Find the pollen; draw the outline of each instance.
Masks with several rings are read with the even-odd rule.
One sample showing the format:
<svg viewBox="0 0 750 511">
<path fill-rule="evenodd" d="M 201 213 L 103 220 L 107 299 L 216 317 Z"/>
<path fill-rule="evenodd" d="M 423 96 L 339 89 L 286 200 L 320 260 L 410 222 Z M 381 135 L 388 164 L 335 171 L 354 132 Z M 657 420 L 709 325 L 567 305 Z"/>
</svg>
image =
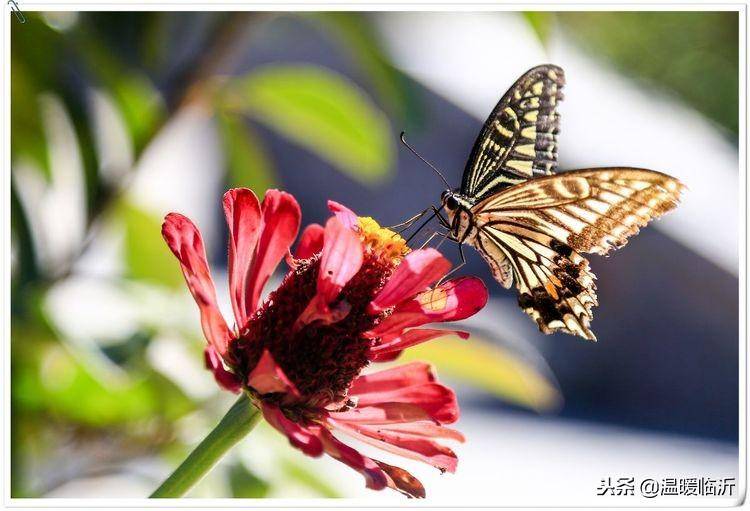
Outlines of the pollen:
<svg viewBox="0 0 750 511">
<path fill-rule="evenodd" d="M 399 262 L 410 250 L 405 241 L 399 234 L 387 228 L 383 227 L 371 217 L 358 217 L 360 237 L 366 248 L 372 252 L 394 263 Z"/>
</svg>

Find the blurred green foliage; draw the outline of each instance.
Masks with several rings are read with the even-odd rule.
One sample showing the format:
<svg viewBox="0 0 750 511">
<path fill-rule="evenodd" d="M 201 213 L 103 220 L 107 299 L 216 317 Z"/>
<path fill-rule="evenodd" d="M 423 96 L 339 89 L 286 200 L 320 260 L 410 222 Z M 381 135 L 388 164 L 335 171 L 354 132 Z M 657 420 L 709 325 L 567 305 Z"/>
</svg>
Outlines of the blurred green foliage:
<svg viewBox="0 0 750 511">
<path fill-rule="evenodd" d="M 175 288 L 184 285 L 184 279 L 180 273 L 174 271 L 174 263 L 173 256 L 160 237 L 145 235 L 145 233 L 161 233 L 161 219 L 129 202 L 125 199 L 121 199 L 118 203 L 116 210 L 117 215 L 124 226 L 124 254 L 126 271 L 125 277 L 149 283 Z"/>
<path fill-rule="evenodd" d="M 343 171 L 366 183 L 375 183 L 387 176 L 392 168 L 394 151 L 389 122 L 386 117 L 353 83 L 331 71 L 308 65 L 268 65 L 231 81 L 224 100 L 224 108 L 240 111 L 258 119 L 287 137 L 314 151 Z"/>
<path fill-rule="evenodd" d="M 529 11 L 524 11 L 521 14 L 529 25 L 534 31 L 542 44 L 546 44 L 554 25 L 555 12 Z"/>
<path fill-rule="evenodd" d="M 275 180 L 272 161 L 260 143 L 258 137 L 240 115 L 221 111 L 218 115 L 219 126 L 224 147 L 224 151 L 227 162 L 230 187 L 246 187 L 256 190 L 266 190 L 275 186 Z"/>
<path fill-rule="evenodd" d="M 709 118 L 723 126 L 734 135 L 738 135 L 739 111 L 739 14 L 735 12 L 657 12 L 571 12 L 555 14 L 565 32 L 583 48 L 607 64 L 615 67 L 624 74 L 675 94 Z"/>
</svg>

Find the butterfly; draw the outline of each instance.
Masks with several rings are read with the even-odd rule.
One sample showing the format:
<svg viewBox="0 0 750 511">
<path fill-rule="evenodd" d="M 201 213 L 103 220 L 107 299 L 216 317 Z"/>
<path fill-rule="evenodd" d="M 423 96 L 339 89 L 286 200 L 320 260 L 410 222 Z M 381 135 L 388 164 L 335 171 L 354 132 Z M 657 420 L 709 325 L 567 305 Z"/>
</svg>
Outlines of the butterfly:
<svg viewBox="0 0 750 511">
<path fill-rule="evenodd" d="M 590 328 L 593 307 L 598 305 L 594 275 L 584 254 L 592 253 L 602 255 L 621 247 L 647 223 L 677 206 L 684 187 L 677 179 L 652 170 L 618 167 L 568 171 L 556 174 L 559 115 L 555 108 L 563 98 L 564 72 L 555 65 L 540 65 L 524 73 L 499 101 L 480 131 L 467 162 L 460 189 L 446 189 L 441 196 L 442 208 L 432 208 L 448 230 L 447 237 L 462 246 L 468 244 L 477 250 L 489 265 L 495 279 L 506 288 L 516 285 L 519 305 L 545 334 L 560 331 L 592 340 L 597 339 Z M 440 213 L 444 208 L 447 218 Z"/>
</svg>

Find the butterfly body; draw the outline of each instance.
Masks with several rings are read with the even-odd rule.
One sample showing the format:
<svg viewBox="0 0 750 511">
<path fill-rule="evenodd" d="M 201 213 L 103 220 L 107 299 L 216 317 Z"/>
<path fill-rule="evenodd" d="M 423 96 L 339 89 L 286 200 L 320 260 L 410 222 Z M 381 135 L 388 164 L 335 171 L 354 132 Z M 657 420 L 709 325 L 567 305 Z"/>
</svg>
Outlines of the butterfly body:
<svg viewBox="0 0 750 511">
<path fill-rule="evenodd" d="M 670 176 L 650 170 L 618 167 L 570 171 L 556 174 L 559 116 L 556 111 L 564 81 L 563 70 L 550 64 L 530 69 L 502 98 L 482 128 L 467 163 L 460 189 L 443 191 L 441 201 L 448 218 L 444 222 L 451 240 L 474 247 L 488 263 L 496 280 L 507 289 L 515 283 L 520 307 L 535 320 L 543 333 L 560 331 L 595 340 L 590 324 L 593 307 L 597 305 L 595 278 L 583 253 L 605 254 L 623 245 L 652 219 L 677 206 L 683 185 Z"/>
</svg>

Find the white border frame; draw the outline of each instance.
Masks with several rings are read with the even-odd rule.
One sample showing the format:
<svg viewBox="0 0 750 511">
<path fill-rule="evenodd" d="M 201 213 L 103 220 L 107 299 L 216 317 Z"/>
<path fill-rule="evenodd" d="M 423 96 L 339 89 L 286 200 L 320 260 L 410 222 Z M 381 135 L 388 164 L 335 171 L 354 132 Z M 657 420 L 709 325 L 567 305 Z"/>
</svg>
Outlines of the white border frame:
<svg viewBox="0 0 750 511">
<path fill-rule="evenodd" d="M 747 3 L 602 3 L 588 2 L 566 3 L 555 1 L 540 3 L 432 3 L 427 1 L 397 2 L 316 2 L 312 1 L 251 3 L 242 1 L 213 3 L 185 0 L 150 2 L 100 2 L 90 1 L 68 2 L 46 2 L 15 0 L 22 11 L 172 11 L 191 10 L 214 11 L 399 11 L 568 11 L 583 10 L 618 11 L 735 11 L 739 13 L 739 164 L 741 191 L 739 205 L 739 322 L 739 464 L 736 500 L 681 499 L 678 507 L 703 507 L 709 504 L 717 507 L 744 506 L 747 488 L 747 234 L 748 163 L 747 158 L 747 79 L 748 75 L 747 56 Z M 459 500 L 443 506 L 430 501 L 407 501 L 397 506 L 379 506 L 372 504 L 377 498 L 359 499 L 168 499 L 156 500 L 116 498 L 110 499 L 10 498 L 10 342 L 10 178 L 11 166 L 10 143 L 10 22 L 17 22 L 10 5 L 5 3 L 5 16 L 2 23 L 3 59 L 3 94 L 2 98 L 4 117 L 2 142 L 3 166 L 3 272 L 2 279 L 4 294 L 2 317 L 3 321 L 2 358 L 3 365 L 2 422 L 2 451 L 3 455 L 2 504 L 4 508 L 200 508 L 219 507 L 226 508 L 247 507 L 270 508 L 297 507 L 364 507 L 375 509 L 394 507 L 443 508 L 464 504 Z M 656 502 L 631 507 L 677 507 L 667 500 L 663 506 Z M 502 507 L 502 503 L 475 503 L 469 507 Z"/>
</svg>

